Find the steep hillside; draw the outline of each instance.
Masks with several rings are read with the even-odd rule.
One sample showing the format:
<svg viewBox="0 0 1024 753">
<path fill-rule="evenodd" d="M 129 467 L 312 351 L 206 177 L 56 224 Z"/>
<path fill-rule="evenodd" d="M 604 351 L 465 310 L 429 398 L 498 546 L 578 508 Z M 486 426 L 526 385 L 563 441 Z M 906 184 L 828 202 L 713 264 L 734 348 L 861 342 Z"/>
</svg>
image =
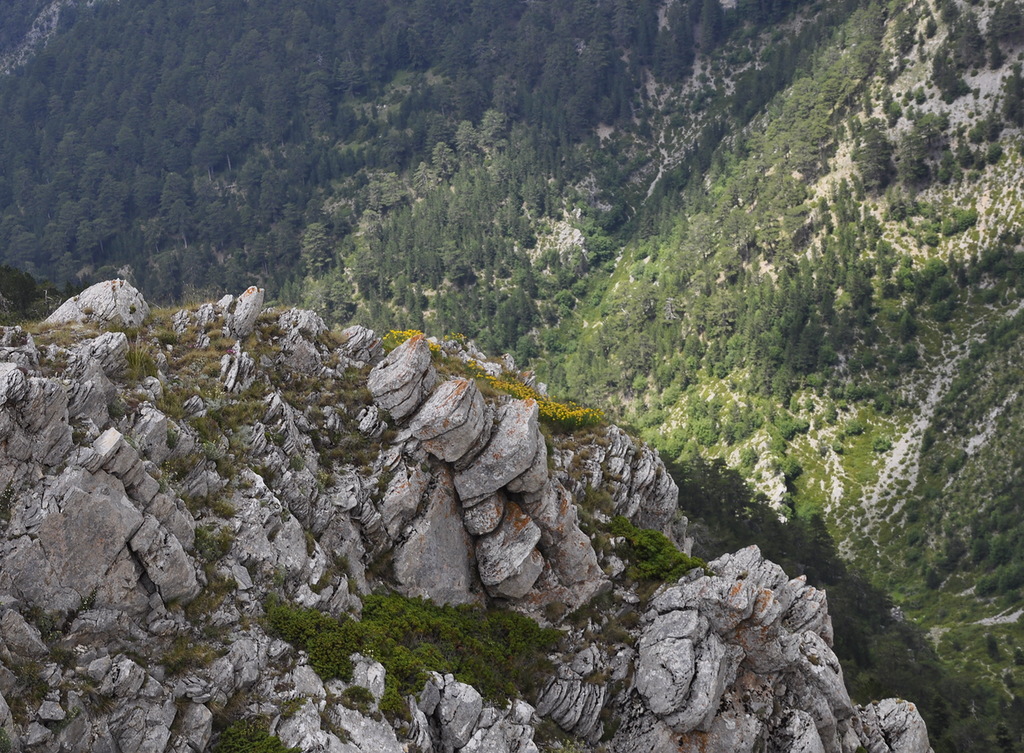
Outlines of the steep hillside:
<svg viewBox="0 0 1024 753">
<path fill-rule="evenodd" d="M 149 296 L 221 295 L 227 281 L 249 273 L 276 298 L 302 303 L 334 321 L 471 333 L 489 348 L 530 356 L 538 351 L 538 330 L 564 319 L 614 263 L 619 239 L 614 236 L 694 142 L 699 165 L 734 123 L 744 124 L 795 75 L 795 67 L 857 4 L 854 0 L 807 10 L 801 2 L 747 2 L 727 13 L 717 3 L 592 0 L 576 3 L 361 2 L 227 3 L 133 0 L 70 5 L 46 46 L 0 81 L 0 107 L 4 120 L 0 150 L 0 260 L 54 280 L 89 282 L 129 272 Z M 710 57 L 695 69 L 696 55 L 714 56 L 730 36 L 743 40 L 726 61 Z M 741 107 L 723 103 L 718 94 L 734 90 Z M 686 103 L 688 114 L 662 109 L 665 103 Z"/>
<path fill-rule="evenodd" d="M 1024 14 L 1018 2 L 736 2 L 582 0 L 573 4 L 501 2 L 220 2 L 123 1 L 72 4 L 47 42 L 0 81 L 0 260 L 81 285 L 119 273 L 179 301 L 221 296 L 228 281 L 257 282 L 276 300 L 313 309 L 322 323 L 433 331 L 458 344 L 466 335 L 488 352 L 509 352 L 560 393 L 601 408 L 659 450 L 702 513 L 695 545 L 712 559 L 718 542 L 759 542 L 789 568 L 834 577 L 851 625 L 886 638 L 837 639 L 858 701 L 893 692 L 882 668 L 915 661 L 938 692 L 923 706 L 940 750 L 983 750 L 1024 746 L 1024 580 L 1020 510 L 1022 222 Z M 245 453 L 216 417 L 199 422 L 199 453 L 223 472 Z M 22 38 L 42 3 L 5 4 L 12 26 L 0 49 Z M 744 478 L 791 524 L 782 527 L 752 499 Z M 149 335 L 177 348 L 182 334 L 165 322 Z M 193 375 L 215 383 L 214 365 L 183 360 Z M 223 378 L 244 379 L 247 361 L 227 359 Z M 925 628 L 944 665 L 934 665 L 914 626 Z M 831 558 L 831 535 L 846 561 Z M 106 420 L 96 397 L 95 429 Z"/>
<path fill-rule="evenodd" d="M 991 686 L 994 720 L 1009 718 L 1000 704 L 1021 704 L 1021 537 L 1016 504 L 1021 468 L 1016 438 L 1021 436 L 1018 350 L 1021 325 L 1022 140 L 1020 106 L 1021 12 L 1016 3 L 865 6 L 839 27 L 792 84 L 743 130 L 717 147 L 706 173 L 671 172 L 640 218 L 648 237 L 628 244 L 602 295 L 561 334 L 548 335 L 554 354 L 540 370 L 559 388 L 593 401 L 599 392 L 614 393 L 613 408 L 673 460 L 717 456 L 739 470 L 788 517 L 823 513 L 847 557 L 892 593 L 907 615 L 929 629 L 943 659 Z"/>
<path fill-rule="evenodd" d="M 0 746 L 10 751 L 206 751 L 323 750 L 348 752 L 601 750 L 782 751 L 930 751 L 926 728 L 913 703 L 890 699 L 855 706 L 842 681 L 825 594 L 802 577 L 791 579 L 753 545 L 706 563 L 680 552 L 664 532 L 686 533 L 677 516 L 678 489 L 656 453 L 587 409 L 554 402 L 516 379 L 513 364 L 488 361 L 466 341 L 429 341 L 420 333 L 390 333 L 383 341 L 362 327 L 334 333 L 311 311 L 262 309 L 262 289 L 189 309 L 152 312 L 137 290 L 120 280 L 84 290 L 34 330 L 3 328 L 0 373 L 3 505 L 0 574 Z"/>
</svg>

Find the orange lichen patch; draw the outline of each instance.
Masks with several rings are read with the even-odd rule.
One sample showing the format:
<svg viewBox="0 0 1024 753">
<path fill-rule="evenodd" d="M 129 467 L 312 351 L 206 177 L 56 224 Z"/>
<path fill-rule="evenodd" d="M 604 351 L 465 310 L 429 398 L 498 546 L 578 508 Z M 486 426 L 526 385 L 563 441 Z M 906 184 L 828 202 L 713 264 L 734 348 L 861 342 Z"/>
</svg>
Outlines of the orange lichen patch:
<svg viewBox="0 0 1024 753">
<path fill-rule="evenodd" d="M 532 519 L 521 510 L 515 503 L 510 502 L 506 505 L 505 514 L 505 520 L 514 532 L 518 533 L 524 530 L 532 523 Z"/>
<path fill-rule="evenodd" d="M 743 588 L 743 582 L 738 582 L 730 589 L 729 596 L 732 598 L 738 596 L 741 592 Z"/>
</svg>

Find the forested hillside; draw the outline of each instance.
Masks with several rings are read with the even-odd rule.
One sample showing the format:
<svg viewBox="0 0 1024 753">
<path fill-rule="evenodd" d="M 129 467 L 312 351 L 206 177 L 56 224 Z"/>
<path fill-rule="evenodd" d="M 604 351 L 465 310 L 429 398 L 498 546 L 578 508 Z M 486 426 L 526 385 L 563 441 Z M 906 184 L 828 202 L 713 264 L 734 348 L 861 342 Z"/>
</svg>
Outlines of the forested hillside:
<svg viewBox="0 0 1024 753">
<path fill-rule="evenodd" d="M 684 513 L 705 518 L 709 558 L 720 542 L 766 534 L 783 543 L 772 556 L 795 568 L 826 575 L 849 605 L 868 587 L 889 593 L 898 619 L 873 611 L 848 642 L 857 694 L 900 691 L 880 684 L 887 657 L 906 650 L 929 669 L 903 681 L 948 687 L 922 706 L 937 750 L 1024 750 L 1020 687 L 1024 680 L 1024 528 L 1020 513 L 1024 408 L 1020 393 L 1024 271 L 1024 14 L 1019 0 L 872 2 L 578 0 L 572 3 L 452 0 L 448 2 L 101 0 L 65 3 L 52 38 L 0 81 L 0 262 L 65 286 L 127 274 L 154 300 L 209 298 L 254 282 L 279 301 L 313 307 L 329 323 L 462 333 L 488 351 L 510 351 L 561 395 L 585 401 L 632 425 L 678 469 Z M 44 3 L 25 0 L 0 6 L 0 54 L 20 47 Z"/>
</svg>

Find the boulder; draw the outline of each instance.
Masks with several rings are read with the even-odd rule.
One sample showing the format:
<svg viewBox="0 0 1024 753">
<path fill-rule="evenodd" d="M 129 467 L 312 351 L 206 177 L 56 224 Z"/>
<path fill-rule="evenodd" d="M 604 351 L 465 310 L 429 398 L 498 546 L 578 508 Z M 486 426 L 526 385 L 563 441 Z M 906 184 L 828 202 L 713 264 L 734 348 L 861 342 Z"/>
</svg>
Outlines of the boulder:
<svg viewBox="0 0 1024 753">
<path fill-rule="evenodd" d="M 543 446 L 544 441 L 538 425 L 539 410 L 535 400 L 512 400 L 500 410 L 498 425 L 485 448 L 469 466 L 455 475 L 455 487 L 463 504 L 471 504 L 507 485 L 515 479 L 534 469 L 541 454 L 538 445 Z"/>
<path fill-rule="evenodd" d="M 914 704 L 907 701 L 889 698 L 857 709 L 862 722 L 861 740 L 864 746 L 873 753 L 931 753 L 926 726 L 919 712 Z"/>
<path fill-rule="evenodd" d="M 250 286 L 234 301 L 234 309 L 226 318 L 226 326 L 232 337 L 241 340 L 254 332 L 257 319 L 262 311 L 264 302 L 264 289 L 254 286 Z"/>
<path fill-rule="evenodd" d="M 28 602 L 52 610 L 72 611 L 78 609 L 82 601 L 95 596 L 96 605 L 107 605 L 131 611 L 145 610 L 148 599 L 139 582 L 142 572 L 127 549 L 127 543 L 142 525 L 144 517 L 127 498 L 119 481 L 104 473 L 91 474 L 72 466 L 56 480 L 53 494 L 59 505 L 59 511 L 46 516 L 40 524 L 37 538 L 20 546 L 7 556 L 0 568 L 0 591 L 5 581 Z"/>
<path fill-rule="evenodd" d="M 444 750 L 448 751 L 463 748 L 471 739 L 483 709 L 482 695 L 470 685 L 456 681 L 452 675 L 446 675 L 444 687 L 435 713 L 441 726 L 441 739 Z"/>
<path fill-rule="evenodd" d="M 149 306 L 139 291 L 124 280 L 116 279 L 95 284 L 79 294 L 67 300 L 45 320 L 46 323 L 55 324 L 93 322 L 101 324 L 122 324 L 128 327 L 139 327 L 149 314 Z"/>
<path fill-rule="evenodd" d="M 510 502 L 505 505 L 505 514 L 499 527 L 492 533 L 478 539 L 475 547 L 481 581 L 494 593 L 503 582 L 513 580 L 515 584 L 510 584 L 516 592 L 522 591 L 521 595 L 525 594 L 536 580 L 544 563 L 535 549 L 541 535 L 540 528 L 514 503 Z M 524 581 L 532 576 L 532 580 L 523 589 Z"/>
<path fill-rule="evenodd" d="M 568 492 L 558 481 L 550 479 L 539 494 L 523 496 L 523 507 L 541 530 L 539 548 L 562 584 L 567 586 L 578 587 L 585 583 L 595 584 L 606 579 L 597 560 L 597 556 L 590 539 L 580 528 L 577 508 Z"/>
<path fill-rule="evenodd" d="M 157 588 L 164 602 L 178 602 L 186 604 L 196 597 L 202 589 L 196 579 L 195 570 L 185 553 L 179 540 L 163 528 L 154 516 L 146 515 L 144 521 L 128 544 L 144 567 L 149 578 Z"/>
<path fill-rule="evenodd" d="M 432 365 L 429 344 L 421 333 L 398 346 L 371 371 L 367 384 L 377 406 L 387 411 L 399 422 L 413 414 L 426 398 L 436 381 L 436 373 Z"/>
<path fill-rule="evenodd" d="M 363 364 L 376 365 L 383 359 L 385 355 L 381 339 L 371 329 L 358 325 L 353 325 L 342 331 L 343 344 L 339 347 L 342 355 L 352 360 Z"/>
<path fill-rule="evenodd" d="M 9 362 L 28 370 L 37 368 L 39 364 L 39 352 L 35 345 L 32 335 L 18 326 L 0 327 L 0 362 Z"/>
<path fill-rule="evenodd" d="M 229 393 L 237 393 L 243 391 L 252 385 L 256 377 L 256 365 L 252 357 L 242 350 L 241 342 L 237 341 L 235 345 L 220 359 L 220 379 L 224 384 L 225 391 Z"/>
<path fill-rule="evenodd" d="M 490 427 L 489 412 L 482 395 L 474 382 L 464 379 L 454 379 L 443 383 L 437 388 L 412 420 L 409 429 L 412 435 L 421 441 L 423 448 L 441 460 L 452 463 L 464 458 L 480 439 L 483 432 Z"/>
<path fill-rule="evenodd" d="M 539 715 L 552 719 L 562 730 L 595 743 L 601 732 L 600 713 L 604 707 L 608 691 L 607 684 L 595 681 L 595 674 L 605 668 L 605 660 L 595 645 L 582 650 L 569 664 L 560 664 L 540 695 L 536 711 Z"/>
<path fill-rule="evenodd" d="M 7 609 L 0 618 L 0 638 L 9 651 L 15 655 L 26 659 L 30 658 L 37 659 L 48 656 L 49 650 L 43 641 L 39 630 L 30 624 L 16 611 L 12 609 Z"/>
<path fill-rule="evenodd" d="M 500 523 L 504 514 L 505 504 L 505 498 L 501 493 L 497 492 L 476 505 L 463 511 L 463 521 L 467 532 L 474 536 L 480 536 L 494 531 Z"/>
</svg>

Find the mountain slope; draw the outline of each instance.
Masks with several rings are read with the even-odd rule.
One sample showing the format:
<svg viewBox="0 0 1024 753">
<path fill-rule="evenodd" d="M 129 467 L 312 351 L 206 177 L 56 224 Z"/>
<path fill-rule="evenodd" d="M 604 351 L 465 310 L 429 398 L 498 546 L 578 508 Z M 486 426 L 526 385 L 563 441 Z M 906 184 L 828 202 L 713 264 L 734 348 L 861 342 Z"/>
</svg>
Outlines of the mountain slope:
<svg viewBox="0 0 1024 753">
<path fill-rule="evenodd" d="M 0 371 L 3 507 L 0 559 L 0 745 L 14 751 L 319 749 L 371 753 L 558 749 L 750 751 L 930 751 L 926 727 L 914 704 L 892 698 L 855 707 L 844 685 L 825 594 L 801 577 L 791 579 L 753 545 L 706 563 L 680 552 L 663 531 L 686 533 L 676 516 L 678 491 L 656 452 L 587 411 L 542 397 L 511 397 L 529 390 L 505 365 L 484 359 L 469 343 L 394 332 L 382 341 L 363 327 L 332 334 L 312 311 L 262 309 L 262 289 L 190 309 L 155 311 L 124 281 L 109 281 L 73 297 L 33 333 L 4 327 Z"/>
</svg>

